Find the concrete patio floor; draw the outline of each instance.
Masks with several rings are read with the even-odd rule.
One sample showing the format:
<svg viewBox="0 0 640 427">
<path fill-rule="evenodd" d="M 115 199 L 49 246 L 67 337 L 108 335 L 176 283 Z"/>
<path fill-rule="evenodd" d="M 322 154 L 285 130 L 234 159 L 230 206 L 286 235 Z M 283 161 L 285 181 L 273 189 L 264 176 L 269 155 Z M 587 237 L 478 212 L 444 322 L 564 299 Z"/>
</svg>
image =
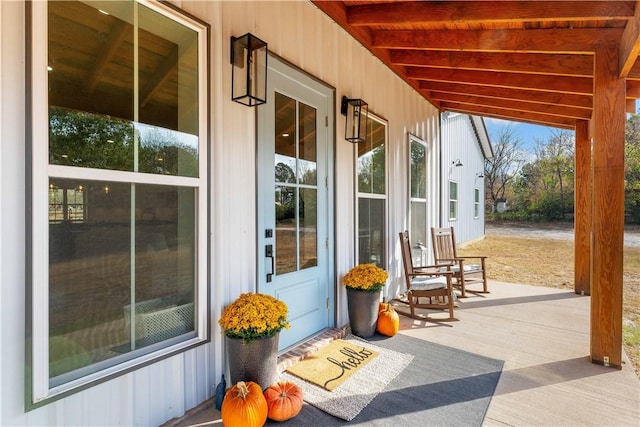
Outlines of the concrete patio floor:
<svg viewBox="0 0 640 427">
<path fill-rule="evenodd" d="M 490 294 L 469 294 L 469 298 L 459 299 L 459 307 L 456 311 L 457 322 L 429 322 L 401 316 L 400 333 L 410 336 L 504 361 L 504 368 L 484 421 L 484 426 L 640 426 L 640 381 L 627 358 L 621 370 L 593 364 L 589 361 L 589 297 L 576 295 L 572 291 L 491 281 L 489 285 Z M 210 400 L 188 412 L 184 417 L 169 421 L 165 426 L 196 426 L 221 425 L 220 415 Z M 445 313 L 429 312 L 433 318 L 446 317 Z"/>
</svg>

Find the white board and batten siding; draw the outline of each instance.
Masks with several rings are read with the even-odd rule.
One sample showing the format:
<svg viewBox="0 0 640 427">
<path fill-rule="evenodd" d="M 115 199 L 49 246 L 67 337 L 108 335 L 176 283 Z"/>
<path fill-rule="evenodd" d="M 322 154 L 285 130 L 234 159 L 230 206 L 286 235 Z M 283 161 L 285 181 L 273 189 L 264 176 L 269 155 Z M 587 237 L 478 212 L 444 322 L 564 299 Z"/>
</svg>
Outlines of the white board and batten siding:
<svg viewBox="0 0 640 427">
<path fill-rule="evenodd" d="M 442 191 L 441 218 L 443 227 L 454 227 L 457 243 L 469 242 L 483 237 L 485 232 L 484 197 L 485 192 L 484 173 L 484 165 L 485 155 L 490 158 L 492 155 L 486 130 L 480 118 L 458 113 L 442 113 Z M 449 213 L 449 181 L 454 181 L 458 183 L 457 219 L 451 219 Z M 475 189 L 479 190 L 480 207 L 477 218 L 474 211 Z M 459 159 L 463 166 L 454 166 Z"/>
<path fill-rule="evenodd" d="M 255 291 L 256 261 L 255 110 L 231 101 L 231 68 L 229 62 L 229 38 L 250 32 L 268 42 L 270 51 L 334 88 L 336 113 L 334 161 L 335 263 L 337 298 L 337 326 L 348 322 L 342 277 L 355 262 L 355 195 L 354 181 L 355 147 L 344 140 L 344 117 L 338 113 L 342 95 L 366 100 L 372 112 L 388 123 L 387 174 L 387 246 L 390 289 L 396 289 L 401 282 L 402 271 L 397 233 L 408 228 L 408 133 L 425 140 L 429 154 L 429 226 L 439 226 L 438 198 L 441 184 L 446 189 L 446 182 L 440 182 L 439 112 L 310 2 L 225 2 L 171 1 L 177 6 L 210 25 L 210 93 L 211 235 L 201 237 L 211 239 L 210 316 L 211 342 L 78 392 L 28 412 L 24 410 L 25 310 L 25 181 L 24 52 L 24 2 L 0 2 L 0 32 L 2 47 L 0 60 L 1 108 L 0 184 L 2 188 L 0 219 L 0 243 L 2 286 L 0 290 L 0 425 L 40 426 L 47 425 L 159 425 L 212 397 L 223 368 L 222 336 L 217 321 L 223 307 L 243 292 Z M 481 156 L 474 157 L 470 143 L 454 152 L 449 137 L 443 141 L 444 157 L 460 157 L 469 173 L 482 170 Z M 461 236 L 477 236 L 479 230 L 460 230 Z"/>
</svg>

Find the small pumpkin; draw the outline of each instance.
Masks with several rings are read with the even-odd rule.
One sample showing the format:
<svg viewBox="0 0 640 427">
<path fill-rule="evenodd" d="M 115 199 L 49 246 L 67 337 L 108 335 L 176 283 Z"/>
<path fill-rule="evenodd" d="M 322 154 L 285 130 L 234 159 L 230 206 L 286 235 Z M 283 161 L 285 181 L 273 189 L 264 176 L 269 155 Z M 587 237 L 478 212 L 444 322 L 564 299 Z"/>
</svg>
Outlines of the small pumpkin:
<svg viewBox="0 0 640 427">
<path fill-rule="evenodd" d="M 273 384 L 264 391 L 264 395 L 267 402 L 268 410 L 268 418 L 277 421 L 285 421 L 297 416 L 301 409 L 303 404 L 303 393 L 301 388 L 295 383 L 287 381 L 282 381 Z"/>
<path fill-rule="evenodd" d="M 399 315 L 395 310 L 392 305 L 388 304 L 385 310 L 379 312 L 378 316 L 377 325 L 376 327 L 378 332 L 383 335 L 390 336 L 394 336 L 399 330 Z"/>
<path fill-rule="evenodd" d="M 266 400 L 263 394 L 261 387 L 256 383 L 251 381 L 245 382 L 241 381 L 226 391 L 221 410 L 221 416 L 224 427 L 261 427 L 266 423 L 268 409 Z"/>
</svg>

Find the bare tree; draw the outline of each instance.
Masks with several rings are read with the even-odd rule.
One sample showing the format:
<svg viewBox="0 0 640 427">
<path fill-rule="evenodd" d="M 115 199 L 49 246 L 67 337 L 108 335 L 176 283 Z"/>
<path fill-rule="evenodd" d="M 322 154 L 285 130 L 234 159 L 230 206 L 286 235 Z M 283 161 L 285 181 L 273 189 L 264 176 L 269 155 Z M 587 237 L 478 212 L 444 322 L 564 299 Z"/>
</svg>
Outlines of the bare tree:
<svg viewBox="0 0 640 427">
<path fill-rule="evenodd" d="M 485 169 L 484 173 L 485 177 L 486 193 L 490 197 L 492 206 L 492 213 L 496 211 L 498 202 L 504 198 L 507 189 L 514 180 L 525 161 L 523 153 L 521 149 L 522 140 L 516 135 L 514 127 L 510 124 L 505 127 L 501 128 L 497 136 L 492 140 L 494 154 L 493 158 L 490 158 L 485 161 Z"/>
</svg>

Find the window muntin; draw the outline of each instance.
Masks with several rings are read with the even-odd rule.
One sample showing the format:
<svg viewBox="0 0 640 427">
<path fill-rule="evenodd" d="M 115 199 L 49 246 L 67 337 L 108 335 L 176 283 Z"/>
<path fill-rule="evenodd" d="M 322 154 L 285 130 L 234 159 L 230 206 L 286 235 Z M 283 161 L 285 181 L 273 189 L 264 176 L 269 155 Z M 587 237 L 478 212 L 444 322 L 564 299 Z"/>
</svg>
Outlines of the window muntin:
<svg viewBox="0 0 640 427">
<path fill-rule="evenodd" d="M 81 2 L 35 2 L 30 20 L 49 24 L 33 27 L 32 79 L 31 86 L 33 109 L 32 167 L 33 174 L 32 283 L 32 404 L 163 355 L 206 339 L 206 241 L 197 237 L 207 232 L 206 146 L 206 26 L 180 15 L 177 11 L 157 3 L 118 1 L 101 3 Z"/>
<path fill-rule="evenodd" d="M 458 183 L 454 181 L 449 181 L 449 220 L 457 220 L 458 198 Z"/>
<path fill-rule="evenodd" d="M 480 190 L 476 187 L 474 190 L 474 217 L 475 219 L 479 218 L 480 214 Z"/>
<path fill-rule="evenodd" d="M 358 144 L 357 173 L 358 190 L 357 199 L 358 236 L 357 243 L 359 263 L 372 263 L 386 269 L 386 211 L 387 207 L 386 184 L 386 153 L 387 127 L 385 123 L 371 115 L 367 121 L 367 138 L 365 143 Z"/>
</svg>

